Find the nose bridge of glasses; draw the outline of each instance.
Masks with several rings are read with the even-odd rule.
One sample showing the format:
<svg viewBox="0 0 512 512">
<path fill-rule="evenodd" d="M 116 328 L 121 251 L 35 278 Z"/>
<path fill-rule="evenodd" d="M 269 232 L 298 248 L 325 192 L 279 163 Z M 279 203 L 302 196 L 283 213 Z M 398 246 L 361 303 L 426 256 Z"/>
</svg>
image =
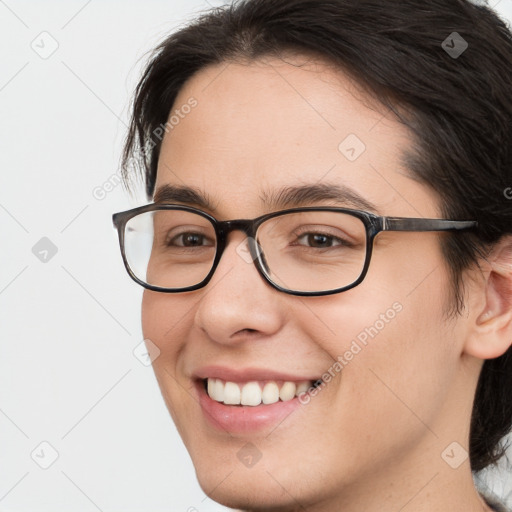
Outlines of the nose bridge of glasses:
<svg viewBox="0 0 512 512">
<path fill-rule="evenodd" d="M 256 222 L 252 219 L 237 219 L 235 220 L 217 222 L 217 229 L 219 240 L 219 245 L 222 246 L 221 251 L 224 251 L 228 243 L 228 238 L 229 234 L 235 231 L 241 231 L 244 236 L 242 237 L 241 241 L 237 243 L 235 249 L 239 256 L 247 262 L 253 261 L 257 258 L 258 248 L 255 248 L 253 243 L 256 229 Z"/>
<path fill-rule="evenodd" d="M 254 235 L 253 231 L 254 225 L 254 221 L 249 219 L 235 219 L 237 220 L 222 221 L 218 222 L 218 231 L 222 238 L 226 241 L 229 234 L 234 231 L 242 231 L 247 237 L 251 237 Z"/>
</svg>

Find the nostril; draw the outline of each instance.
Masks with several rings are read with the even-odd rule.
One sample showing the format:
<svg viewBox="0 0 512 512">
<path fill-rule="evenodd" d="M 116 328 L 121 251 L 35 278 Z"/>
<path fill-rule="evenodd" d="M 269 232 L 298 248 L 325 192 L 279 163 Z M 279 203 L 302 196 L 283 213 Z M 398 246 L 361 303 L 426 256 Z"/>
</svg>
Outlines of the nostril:
<svg viewBox="0 0 512 512">
<path fill-rule="evenodd" d="M 247 329 L 242 329 L 238 331 L 237 331 L 235 335 L 239 335 L 250 334 L 258 332 L 257 330 L 253 329 L 245 328 Z"/>
</svg>

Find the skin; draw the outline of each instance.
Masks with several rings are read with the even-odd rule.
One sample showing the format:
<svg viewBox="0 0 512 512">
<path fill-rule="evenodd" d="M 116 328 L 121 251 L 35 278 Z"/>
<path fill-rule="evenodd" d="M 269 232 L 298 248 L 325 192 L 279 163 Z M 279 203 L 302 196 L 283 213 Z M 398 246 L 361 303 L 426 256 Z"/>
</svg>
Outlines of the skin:
<svg viewBox="0 0 512 512">
<path fill-rule="evenodd" d="M 467 449 L 472 401 L 483 359 L 501 355 L 511 343 L 511 270 L 499 270 L 511 253 L 502 248 L 484 263 L 482 271 L 467 275 L 465 315 L 448 321 L 445 313 L 450 300 L 449 274 L 435 233 L 381 233 L 376 240 L 369 272 L 362 284 L 346 292 L 322 297 L 301 297 L 284 294 L 267 285 L 252 264 L 247 264 L 235 251 L 246 236 L 240 231 L 231 233 L 226 250 L 211 282 L 203 289 L 181 294 L 166 294 L 145 290 L 142 306 L 143 334 L 162 351 L 153 364 L 162 394 L 193 461 L 200 485 L 211 498 L 232 508 L 247 510 L 371 511 L 488 511 L 473 486 L 468 458 L 455 470 L 441 458 L 443 451 L 456 441 L 454 456 L 463 460 Z M 368 99 L 342 72 L 320 64 L 290 65 L 305 60 L 298 56 L 284 60 L 269 58 L 247 63 L 233 62 L 203 69 L 185 85 L 175 103 L 175 109 L 194 96 L 199 104 L 164 137 L 155 187 L 165 184 L 196 186 L 214 201 L 218 220 L 256 217 L 270 211 L 259 201 L 262 191 L 303 183 L 332 182 L 347 185 L 377 205 L 381 215 L 440 218 L 437 195 L 411 177 L 400 161 L 402 152 L 413 144 L 405 127 Z M 207 424 L 194 394 L 191 374 L 199 367 L 211 363 L 237 368 L 254 367 L 269 368 L 299 375 L 322 375 L 350 346 L 353 340 L 398 301 L 403 309 L 312 400 L 269 431 L 248 435 L 232 435 L 214 430 Z M 348 134 L 355 134 L 366 144 L 366 151 L 352 163 L 337 148 Z M 249 441 L 263 454 L 257 465 L 247 469 L 236 454 Z M 303 205 L 335 205 L 330 200 Z"/>
</svg>

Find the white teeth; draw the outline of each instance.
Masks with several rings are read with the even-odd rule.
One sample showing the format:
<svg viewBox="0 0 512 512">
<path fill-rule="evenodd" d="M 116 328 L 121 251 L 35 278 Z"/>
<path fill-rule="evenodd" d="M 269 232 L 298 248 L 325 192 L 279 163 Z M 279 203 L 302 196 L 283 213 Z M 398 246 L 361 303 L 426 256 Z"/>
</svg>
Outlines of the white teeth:
<svg viewBox="0 0 512 512">
<path fill-rule="evenodd" d="M 232 405 L 240 405 L 241 394 L 240 387 L 236 383 L 230 382 L 226 382 L 224 386 L 224 398 L 223 400 L 225 404 Z"/>
<path fill-rule="evenodd" d="M 279 394 L 279 396 L 282 401 L 286 401 L 290 400 L 295 397 L 296 388 L 296 384 L 293 382 L 285 382 L 281 388 Z"/>
<path fill-rule="evenodd" d="M 295 395 L 298 396 L 302 393 L 307 392 L 311 385 L 311 383 L 309 382 L 300 382 L 297 386 L 296 390 Z"/>
<path fill-rule="evenodd" d="M 208 379 L 207 385 L 208 389 L 208 395 L 214 400 L 222 402 L 224 399 L 224 384 L 221 380 L 217 379 Z"/>
<path fill-rule="evenodd" d="M 312 381 L 302 381 L 297 383 L 289 381 L 283 382 L 280 388 L 275 381 L 266 382 L 264 385 L 255 381 L 251 381 L 243 384 L 222 381 L 221 379 L 207 378 L 207 394 L 214 400 L 229 405 L 234 405 L 257 406 L 262 403 L 266 405 L 282 401 L 288 401 L 299 395 L 302 392 L 306 392 L 312 385 Z"/>
<path fill-rule="evenodd" d="M 262 397 L 261 389 L 257 382 L 249 382 L 243 386 L 241 393 L 241 402 L 240 400 L 241 405 L 245 405 L 254 406 L 260 405 Z"/>
<path fill-rule="evenodd" d="M 215 392 L 215 388 L 216 380 L 218 379 L 208 379 L 207 382 L 207 392 L 210 397 L 214 399 L 216 399 L 217 394 Z"/>
<path fill-rule="evenodd" d="M 275 382 L 269 382 L 264 385 L 262 396 L 262 400 L 263 404 L 269 404 L 276 403 L 279 399 L 279 388 Z"/>
</svg>

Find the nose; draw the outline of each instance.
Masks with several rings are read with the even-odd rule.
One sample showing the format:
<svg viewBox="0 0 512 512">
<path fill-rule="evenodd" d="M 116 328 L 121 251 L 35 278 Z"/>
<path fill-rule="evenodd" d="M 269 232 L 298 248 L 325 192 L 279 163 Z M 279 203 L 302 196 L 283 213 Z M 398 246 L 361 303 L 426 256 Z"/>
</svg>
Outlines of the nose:
<svg viewBox="0 0 512 512">
<path fill-rule="evenodd" d="M 218 343 L 227 344 L 235 343 L 247 338 L 248 332 L 253 333 L 249 336 L 253 339 L 259 335 L 265 337 L 279 331 L 284 319 L 283 301 L 287 300 L 285 295 L 271 287 L 259 273 L 253 262 L 248 248 L 246 235 L 239 231 L 233 231 L 228 236 L 225 248 L 214 275 L 208 284 L 196 292 L 202 294 L 196 310 L 194 320 L 197 327 L 206 332 L 210 339 Z"/>
</svg>

